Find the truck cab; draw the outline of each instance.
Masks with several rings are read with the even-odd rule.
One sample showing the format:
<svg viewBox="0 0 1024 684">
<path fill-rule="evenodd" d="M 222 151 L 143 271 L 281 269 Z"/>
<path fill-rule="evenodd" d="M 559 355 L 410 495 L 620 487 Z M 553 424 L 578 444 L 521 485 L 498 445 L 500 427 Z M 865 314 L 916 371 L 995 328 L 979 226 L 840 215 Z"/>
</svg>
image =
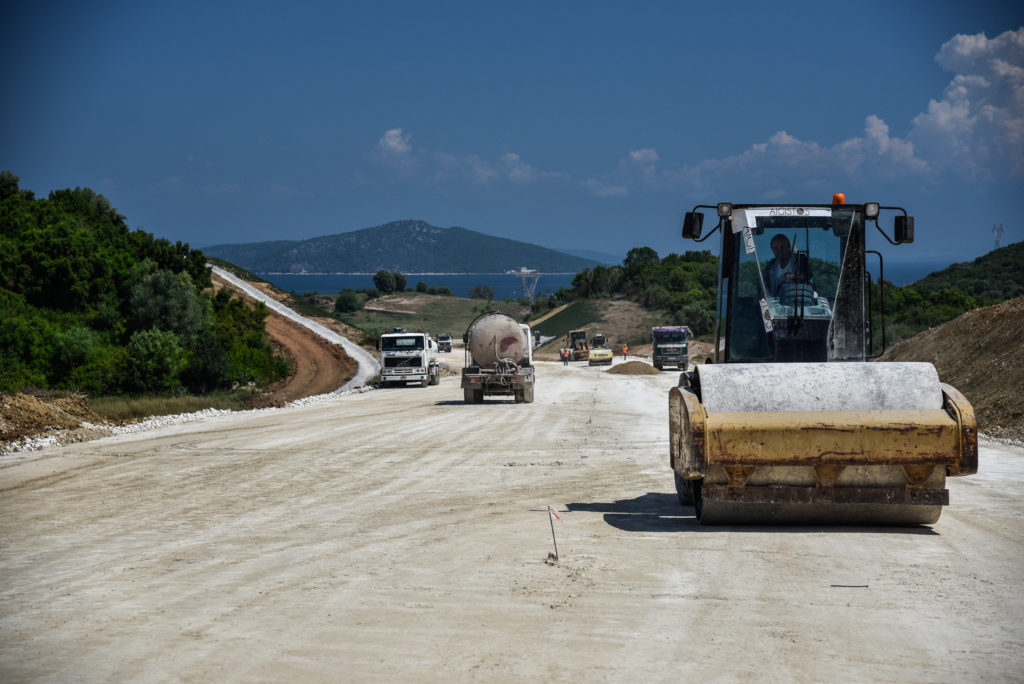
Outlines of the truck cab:
<svg viewBox="0 0 1024 684">
<path fill-rule="evenodd" d="M 687 369 L 689 361 L 688 352 L 688 339 L 691 331 L 685 326 L 660 326 L 652 328 L 651 332 L 652 354 L 652 360 L 654 367 L 660 371 L 667 365 L 676 367 L 683 371 Z"/>
<path fill-rule="evenodd" d="M 399 329 L 386 329 L 379 339 L 377 344 L 380 354 L 381 380 L 387 386 L 404 385 L 410 382 L 417 382 L 424 386 L 438 384 L 440 375 L 437 360 L 437 343 L 424 331 L 409 332 Z"/>
</svg>

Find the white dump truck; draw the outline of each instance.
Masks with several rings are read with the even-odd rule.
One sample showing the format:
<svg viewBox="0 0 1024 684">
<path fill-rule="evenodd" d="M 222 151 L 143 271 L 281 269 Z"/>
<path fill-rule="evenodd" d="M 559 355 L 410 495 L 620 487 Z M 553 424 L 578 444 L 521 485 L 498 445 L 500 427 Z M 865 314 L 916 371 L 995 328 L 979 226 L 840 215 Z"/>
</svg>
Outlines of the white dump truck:
<svg viewBox="0 0 1024 684">
<path fill-rule="evenodd" d="M 440 373 L 437 357 L 437 343 L 424 331 L 407 332 L 402 328 L 385 329 L 378 341 L 378 347 L 380 354 L 381 380 L 386 386 L 404 385 L 410 382 L 419 382 L 423 387 L 439 384 Z"/>
<path fill-rule="evenodd" d="M 531 332 L 528 325 L 519 323 L 504 314 L 493 312 L 485 312 L 472 321 L 464 335 L 466 360 L 462 375 L 462 386 L 466 403 L 482 403 L 485 396 L 512 396 L 517 403 L 533 403 L 535 376 L 532 358 Z"/>
</svg>

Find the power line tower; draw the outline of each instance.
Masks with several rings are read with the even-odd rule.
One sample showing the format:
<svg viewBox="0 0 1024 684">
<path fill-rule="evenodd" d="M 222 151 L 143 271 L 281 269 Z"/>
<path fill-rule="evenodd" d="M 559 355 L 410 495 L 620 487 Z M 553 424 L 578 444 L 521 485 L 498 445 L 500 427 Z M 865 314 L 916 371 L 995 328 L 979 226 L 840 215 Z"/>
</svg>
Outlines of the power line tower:
<svg viewBox="0 0 1024 684">
<path fill-rule="evenodd" d="M 994 223 L 992 230 L 994 237 L 995 245 L 995 249 L 999 249 L 1002 235 L 1003 235 L 1004 229 L 1002 223 L 997 226 Z"/>
<path fill-rule="evenodd" d="M 517 271 L 511 272 L 518 277 L 521 283 L 524 298 L 531 302 L 533 301 L 536 288 L 538 282 L 541 274 L 538 270 L 522 267 Z"/>
</svg>

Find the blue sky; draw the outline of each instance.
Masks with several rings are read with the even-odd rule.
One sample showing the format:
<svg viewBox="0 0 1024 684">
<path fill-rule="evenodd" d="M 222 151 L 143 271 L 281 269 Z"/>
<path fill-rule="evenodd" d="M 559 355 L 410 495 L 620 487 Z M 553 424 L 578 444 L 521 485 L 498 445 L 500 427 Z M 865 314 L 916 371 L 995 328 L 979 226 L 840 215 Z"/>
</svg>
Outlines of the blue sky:
<svg viewBox="0 0 1024 684">
<path fill-rule="evenodd" d="M 563 249 L 590 248 L 619 255 L 644 244 L 663 254 L 697 248 L 679 237 L 682 214 L 695 204 L 724 202 L 826 202 L 840 190 L 851 200 L 903 205 L 917 220 L 917 243 L 891 250 L 877 234 L 872 243 L 893 260 L 966 261 L 993 249 L 992 224 L 1003 224 L 1002 245 L 1024 238 L 1024 9 L 1018 2 L 607 2 L 270 3 L 6 2 L 0 12 L 0 53 L 8 67 L 0 113 L 0 167 L 21 176 L 21 186 L 43 196 L 54 189 L 86 185 L 108 196 L 134 227 L 194 245 L 313 237 L 412 218 Z"/>
</svg>

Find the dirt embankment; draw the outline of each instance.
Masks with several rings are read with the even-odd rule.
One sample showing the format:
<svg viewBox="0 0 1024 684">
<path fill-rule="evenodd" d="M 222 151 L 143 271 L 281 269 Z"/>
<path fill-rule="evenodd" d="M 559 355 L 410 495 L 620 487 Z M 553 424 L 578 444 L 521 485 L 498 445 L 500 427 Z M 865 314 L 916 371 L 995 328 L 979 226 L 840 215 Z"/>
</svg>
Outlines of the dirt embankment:
<svg viewBox="0 0 1024 684">
<path fill-rule="evenodd" d="M 73 430 L 79 428 L 83 423 L 102 424 L 104 420 L 89 409 L 86 397 L 62 392 L 43 392 L 36 394 L 0 395 L 0 445 L 49 430 Z M 75 438 L 66 441 L 77 441 Z"/>
<path fill-rule="evenodd" d="M 941 380 L 962 392 L 972 404 L 976 412 L 980 430 L 989 436 L 1024 441 L 1024 412 L 1020 399 L 1024 392 L 1024 296 L 994 305 L 970 311 L 945 324 L 923 332 L 888 349 L 881 359 L 887 361 L 920 361 L 933 363 Z"/>
<path fill-rule="evenodd" d="M 331 392 L 339 388 L 355 375 L 358 366 L 357 362 L 346 354 L 341 347 L 327 341 L 300 325 L 278 314 L 272 314 L 267 318 L 266 329 L 277 352 L 289 358 L 292 362 L 290 374 L 253 400 L 253 408 L 282 405 L 301 398 Z"/>
</svg>

